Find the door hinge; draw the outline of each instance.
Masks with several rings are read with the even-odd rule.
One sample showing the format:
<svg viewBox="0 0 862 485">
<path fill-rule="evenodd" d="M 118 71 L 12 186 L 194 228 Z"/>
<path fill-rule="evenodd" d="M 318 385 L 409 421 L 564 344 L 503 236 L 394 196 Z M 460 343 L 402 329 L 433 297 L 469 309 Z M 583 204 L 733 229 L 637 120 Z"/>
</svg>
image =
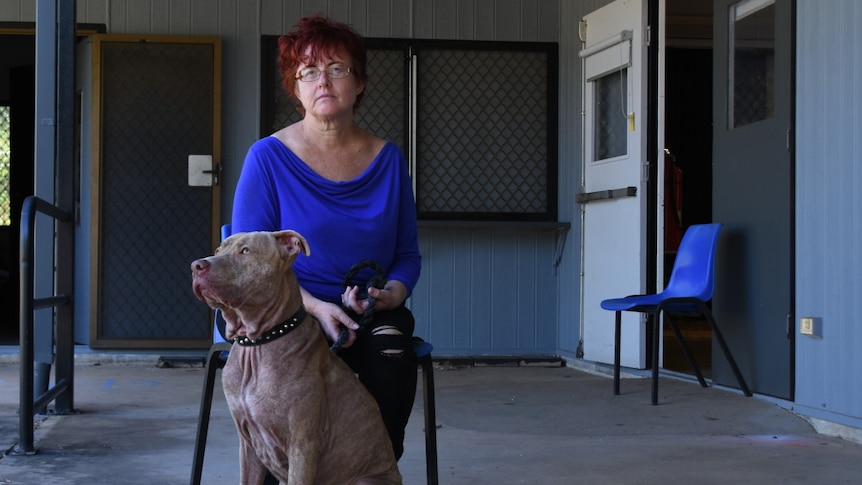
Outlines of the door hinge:
<svg viewBox="0 0 862 485">
<path fill-rule="evenodd" d="M 644 29 L 644 43 L 647 47 L 651 45 L 651 26 L 647 25 Z"/>
</svg>

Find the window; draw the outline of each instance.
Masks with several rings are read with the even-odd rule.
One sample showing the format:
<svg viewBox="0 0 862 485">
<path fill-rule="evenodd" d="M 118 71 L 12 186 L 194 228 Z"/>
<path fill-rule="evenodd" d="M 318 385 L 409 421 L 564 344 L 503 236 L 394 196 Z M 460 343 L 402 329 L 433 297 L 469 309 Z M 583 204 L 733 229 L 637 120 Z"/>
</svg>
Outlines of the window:
<svg viewBox="0 0 862 485">
<path fill-rule="evenodd" d="M 595 105 L 593 111 L 595 113 L 594 148 L 593 160 L 598 161 L 626 155 L 627 151 L 627 116 L 628 98 L 627 69 L 620 69 L 619 71 L 599 77 L 592 83 L 595 93 L 593 97 Z"/>
<path fill-rule="evenodd" d="M 730 86 L 731 92 L 729 98 L 732 102 L 731 113 L 732 127 L 738 127 L 770 118 L 774 115 L 774 106 L 775 68 L 774 64 L 775 20 L 775 11 L 774 0 L 745 0 L 731 7 L 730 24 L 731 49 L 730 68 L 732 82 Z"/>
<path fill-rule="evenodd" d="M 557 218 L 557 45 L 549 43 L 461 42 L 388 39 L 368 39 L 368 89 L 355 119 L 360 126 L 401 146 L 410 162 L 416 188 L 417 208 L 421 219 L 456 220 L 521 220 L 552 221 Z M 273 59 L 264 72 L 262 108 L 262 137 L 300 118 L 283 91 L 277 67 L 277 36 L 263 38 L 263 59 Z"/>
</svg>

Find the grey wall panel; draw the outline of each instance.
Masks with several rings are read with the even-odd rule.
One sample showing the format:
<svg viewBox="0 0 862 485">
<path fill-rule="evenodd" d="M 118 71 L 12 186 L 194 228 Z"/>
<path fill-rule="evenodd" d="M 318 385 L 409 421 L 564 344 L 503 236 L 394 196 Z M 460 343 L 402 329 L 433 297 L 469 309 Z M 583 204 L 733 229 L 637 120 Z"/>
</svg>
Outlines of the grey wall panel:
<svg viewBox="0 0 862 485">
<path fill-rule="evenodd" d="M 194 19 L 191 0 L 182 0 L 180 1 L 174 1 L 170 2 L 170 6 L 167 23 L 169 25 L 168 34 L 174 34 L 180 32 L 193 32 L 192 26 Z"/>
<path fill-rule="evenodd" d="M 455 316 L 461 312 L 462 308 L 456 308 L 454 295 L 463 289 L 463 282 L 454 280 L 454 247 L 450 234 L 442 234 L 438 231 L 420 230 L 420 250 L 423 256 L 423 269 L 418 283 L 411 298 L 411 307 L 417 320 L 416 333 L 433 342 L 438 349 L 453 348 L 455 340 Z"/>
<path fill-rule="evenodd" d="M 433 35 L 430 37 L 426 36 L 421 38 L 456 39 L 460 37 L 459 33 L 463 32 L 468 35 L 472 33 L 472 26 L 474 1 L 460 2 L 456 0 L 438 0 L 433 3 L 433 13 L 427 19 L 432 22 Z"/>
<path fill-rule="evenodd" d="M 112 26 L 122 26 L 125 33 L 151 33 L 156 34 L 155 27 L 153 23 L 153 7 L 152 2 L 117 2 L 111 6 L 111 20 Z"/>
<path fill-rule="evenodd" d="M 366 23 L 365 28 L 366 36 L 371 37 L 391 37 L 395 19 L 393 18 L 392 5 L 388 2 L 368 2 L 368 10 L 365 16 Z"/>
<path fill-rule="evenodd" d="M 35 1 L 28 1 L 20 0 L 14 1 L 7 1 L 2 4 L 2 8 L 0 8 L 0 20 L 5 21 L 33 21 L 35 18 Z M 27 11 L 24 11 L 25 3 Z"/>
<path fill-rule="evenodd" d="M 87 19 L 86 23 L 102 24 L 106 24 L 107 20 L 108 4 L 109 0 L 78 0 L 76 4 L 77 10 L 77 17 L 80 19 Z"/>
<path fill-rule="evenodd" d="M 438 355 L 492 355 L 555 354 L 557 341 L 556 320 L 557 304 L 556 275 L 552 267 L 554 235 L 548 231 L 497 229 L 423 229 L 419 232 L 423 257 L 423 272 L 411 302 L 417 318 L 417 332 L 432 342 Z"/>
<path fill-rule="evenodd" d="M 324 12 L 328 15 L 332 17 L 351 24 L 357 31 L 366 32 L 368 27 L 366 14 L 368 9 L 369 2 L 366 0 L 355 1 L 347 0 L 336 0 L 327 2 L 311 1 L 303 2 L 305 8 L 302 14 L 307 15 Z M 295 19 L 289 20 L 287 26 L 289 27 Z"/>
<path fill-rule="evenodd" d="M 220 33 L 227 35 L 238 36 L 240 32 L 227 32 L 220 30 L 219 19 L 222 15 L 227 15 L 229 11 L 225 11 L 220 8 L 213 8 L 212 2 L 208 0 L 191 0 L 189 4 L 189 13 L 191 17 L 191 26 L 190 35 L 212 35 Z M 182 32 L 175 32 L 178 34 Z"/>
<path fill-rule="evenodd" d="M 470 299 L 467 303 L 469 312 L 461 315 L 456 315 L 456 325 L 469 327 L 470 341 L 456 342 L 456 349 L 473 349 L 474 353 L 485 354 L 493 347 L 493 327 L 501 327 L 505 325 L 503 321 L 492 321 L 495 315 L 493 295 L 495 289 L 501 286 L 493 274 L 494 264 L 494 256 L 492 252 L 492 244 L 497 239 L 486 231 L 469 231 L 465 233 L 455 233 L 456 239 L 456 250 L 466 251 L 471 255 L 468 264 L 456 267 L 454 278 L 463 279 L 470 282 L 469 293 Z M 502 327 L 497 332 L 503 332 Z M 508 295 L 514 299 L 515 295 Z"/>
<path fill-rule="evenodd" d="M 862 260 L 859 256 L 859 242 L 862 237 L 862 171 L 862 139 L 858 135 L 860 126 L 858 109 L 862 104 L 859 82 L 862 77 L 862 32 L 857 28 L 862 16 L 862 4 L 853 0 L 833 1 L 826 10 L 819 1 L 799 0 L 797 4 L 797 38 L 805 41 L 797 43 L 797 158 L 796 196 L 797 204 L 796 237 L 796 313 L 798 317 L 817 317 L 822 319 L 822 338 L 818 339 L 796 334 L 796 404 L 812 416 L 862 428 L 862 395 L 859 384 L 862 380 L 862 337 L 859 324 L 859 303 L 862 292 Z M 824 76 L 830 80 L 828 90 L 824 82 Z"/>
<path fill-rule="evenodd" d="M 436 38 L 436 34 L 434 30 L 434 9 L 436 2 L 432 1 L 425 1 L 415 2 L 413 6 L 413 15 L 411 20 L 412 24 L 412 38 L 423 39 Z"/>
<path fill-rule="evenodd" d="M 173 12 L 172 6 L 169 0 L 155 0 L 151 8 L 152 26 L 152 33 L 159 35 L 171 33 L 171 19 L 175 17 L 175 12 Z M 177 4 L 187 8 L 182 8 L 179 10 L 188 13 L 188 8 L 181 2 Z M 178 17 L 182 20 L 182 14 Z"/>
<path fill-rule="evenodd" d="M 581 118 L 577 114 L 581 112 L 581 92 L 579 88 L 580 64 L 577 54 L 580 44 L 577 38 L 577 20 L 582 13 L 570 2 L 562 2 L 559 11 L 560 36 L 559 40 L 560 70 L 559 117 L 559 161 L 558 168 L 559 188 L 558 201 L 559 220 L 572 221 L 572 227 L 568 234 L 558 272 L 559 276 L 558 297 L 561 302 L 575 302 L 576 304 L 560 304 L 557 316 L 560 352 L 567 357 L 574 357 L 578 348 L 580 331 L 579 306 L 580 283 L 579 278 L 579 250 L 580 230 L 577 207 L 574 202 L 580 182 L 581 158 L 579 147 L 581 125 Z"/>
<path fill-rule="evenodd" d="M 576 357 L 580 341 L 580 246 L 581 235 L 579 206 L 575 202 L 575 197 L 579 190 L 582 172 L 581 135 L 582 128 L 581 61 L 578 55 L 581 45 L 578 35 L 578 22 L 585 14 L 608 4 L 611 0 L 586 0 L 578 2 L 562 1 L 554 12 L 544 14 L 542 19 L 555 14 L 559 25 L 560 68 L 559 151 L 559 220 L 572 222 L 572 227 L 567 236 L 558 272 L 559 276 L 558 295 L 560 303 L 557 317 L 558 325 L 557 330 L 559 337 L 558 348 L 561 355 L 568 357 Z M 545 5 L 541 5 L 544 13 L 549 8 Z"/>
<path fill-rule="evenodd" d="M 473 13 L 474 17 L 474 29 L 473 40 L 495 40 L 495 33 L 497 29 L 495 29 L 495 4 L 494 0 L 475 0 L 475 8 Z"/>
<path fill-rule="evenodd" d="M 527 18 L 535 14 L 535 8 L 528 15 L 522 8 L 522 2 L 519 0 L 496 0 L 491 7 L 494 15 L 489 18 L 491 24 L 490 29 L 495 40 L 512 41 L 523 40 L 521 22 L 526 14 Z"/>
<path fill-rule="evenodd" d="M 272 33 L 281 32 L 284 19 L 284 12 L 285 8 L 280 0 L 261 0 L 260 5 L 260 29 L 262 33 Z"/>
<path fill-rule="evenodd" d="M 507 231 L 501 231 L 490 243 L 489 253 L 492 259 L 490 273 L 486 275 L 491 283 L 484 287 L 489 293 L 489 299 L 488 304 L 491 311 L 491 318 L 487 323 L 490 331 L 491 339 L 491 348 L 500 349 L 517 349 L 517 334 L 516 330 L 519 324 L 517 312 L 518 308 L 523 305 L 529 305 L 533 288 L 527 288 L 519 288 L 517 278 L 520 261 L 521 249 L 517 235 Z"/>
</svg>

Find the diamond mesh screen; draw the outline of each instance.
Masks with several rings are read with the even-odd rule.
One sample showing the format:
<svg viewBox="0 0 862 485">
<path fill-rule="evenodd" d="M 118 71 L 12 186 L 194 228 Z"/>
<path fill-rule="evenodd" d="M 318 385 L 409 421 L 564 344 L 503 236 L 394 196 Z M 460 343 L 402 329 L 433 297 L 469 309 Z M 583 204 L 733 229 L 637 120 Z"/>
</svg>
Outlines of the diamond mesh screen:
<svg viewBox="0 0 862 485">
<path fill-rule="evenodd" d="M 100 297 L 99 339 L 210 339 L 210 310 L 193 296 L 190 285 L 190 261 L 211 253 L 212 203 L 213 197 L 211 187 L 188 187 L 187 160 L 188 154 L 211 154 L 213 149 L 214 51 L 210 44 L 171 44 L 106 42 L 102 44 L 102 131 Z"/>
<path fill-rule="evenodd" d="M 279 77 L 275 80 L 276 84 L 270 95 L 275 97 L 276 103 L 279 108 L 274 111 L 275 118 L 268 124 L 268 128 L 263 136 L 267 136 L 272 133 L 301 119 L 301 115 L 296 111 L 294 102 L 290 100 L 285 90 L 281 86 L 280 81 L 280 76 L 276 70 L 275 74 Z"/>
<path fill-rule="evenodd" d="M 774 87 L 774 54 L 772 50 L 752 50 L 736 51 L 734 61 L 734 82 L 733 91 L 734 95 L 733 108 L 734 126 L 738 127 L 770 118 L 774 115 L 773 91 Z"/>
<path fill-rule="evenodd" d="M 740 3 L 731 7 L 733 50 L 732 64 L 733 88 L 733 126 L 737 127 L 774 117 L 775 33 L 775 5 L 763 1 L 759 8 L 747 9 Z"/>
<path fill-rule="evenodd" d="M 406 131 L 407 93 L 405 82 L 406 75 L 405 71 L 404 52 L 399 50 L 368 50 L 368 80 L 366 92 L 355 118 L 358 125 L 378 136 L 392 141 L 404 150 L 407 149 Z"/>
<path fill-rule="evenodd" d="M 545 214 L 548 210 L 548 82 L 547 55 L 543 52 L 508 52 L 477 50 L 424 50 L 419 53 L 418 80 L 418 185 L 417 204 L 419 212 L 440 215 L 445 213 L 502 214 Z"/>
</svg>

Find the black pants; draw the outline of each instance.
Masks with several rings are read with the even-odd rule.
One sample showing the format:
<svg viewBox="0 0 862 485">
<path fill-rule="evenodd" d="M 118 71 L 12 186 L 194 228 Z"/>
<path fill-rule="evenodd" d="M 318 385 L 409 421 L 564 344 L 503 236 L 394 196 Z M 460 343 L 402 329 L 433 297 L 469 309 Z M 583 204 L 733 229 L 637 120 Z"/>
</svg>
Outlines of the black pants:
<svg viewBox="0 0 862 485">
<path fill-rule="evenodd" d="M 417 384 L 417 370 L 418 360 L 412 348 L 412 339 L 415 323 L 412 313 L 403 305 L 395 309 L 376 313 L 368 328 L 361 329 L 353 346 L 339 351 L 339 356 L 348 364 L 375 399 L 379 407 L 392 444 L 396 459 L 400 459 L 403 453 L 404 432 L 413 406 Z M 374 334 L 379 329 L 386 326 L 393 327 L 402 333 L 400 335 Z"/>
<path fill-rule="evenodd" d="M 403 455 L 405 431 L 414 402 L 417 385 L 417 372 L 418 360 L 412 348 L 412 339 L 415 323 L 412 313 L 404 305 L 392 310 L 376 312 L 373 319 L 366 328 L 361 329 L 353 346 L 339 351 L 339 355 L 358 376 L 360 380 L 375 399 L 379 407 L 397 459 Z M 374 334 L 382 327 L 395 327 L 402 335 Z M 278 485 L 278 480 L 268 473 L 263 485 Z M 354 320 L 359 321 L 359 315 L 347 312 Z"/>
</svg>

